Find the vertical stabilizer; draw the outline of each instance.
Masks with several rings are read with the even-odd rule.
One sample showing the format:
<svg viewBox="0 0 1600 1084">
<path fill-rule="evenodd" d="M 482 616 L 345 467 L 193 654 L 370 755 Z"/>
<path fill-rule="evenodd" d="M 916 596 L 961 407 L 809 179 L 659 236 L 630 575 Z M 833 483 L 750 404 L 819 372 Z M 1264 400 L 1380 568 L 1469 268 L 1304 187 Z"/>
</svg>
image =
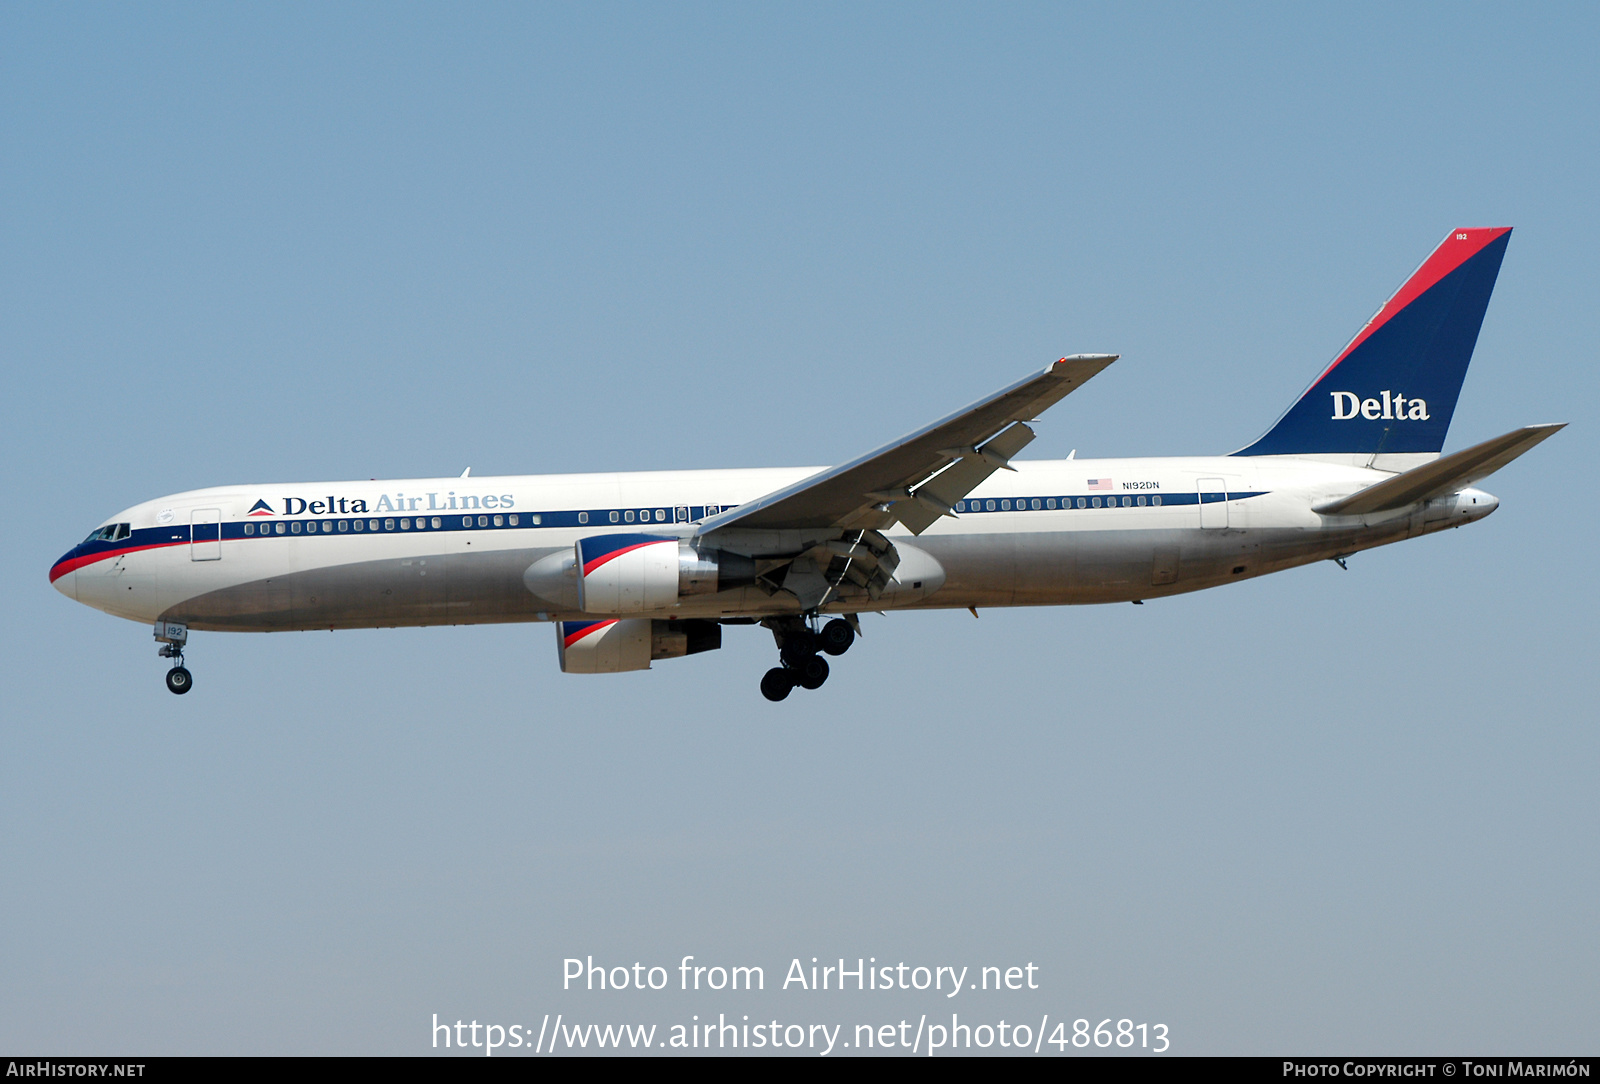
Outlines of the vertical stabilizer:
<svg viewBox="0 0 1600 1084">
<path fill-rule="evenodd" d="M 1508 228 L 1455 229 L 1367 323 L 1320 376 L 1264 436 L 1235 455 L 1373 455 L 1440 453 L 1512 229 Z"/>
</svg>

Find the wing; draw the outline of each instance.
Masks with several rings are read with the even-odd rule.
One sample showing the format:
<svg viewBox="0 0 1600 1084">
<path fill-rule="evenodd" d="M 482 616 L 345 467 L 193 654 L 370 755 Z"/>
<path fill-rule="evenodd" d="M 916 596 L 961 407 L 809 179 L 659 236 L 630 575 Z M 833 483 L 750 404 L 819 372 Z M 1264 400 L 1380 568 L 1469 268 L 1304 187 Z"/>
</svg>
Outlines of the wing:
<svg viewBox="0 0 1600 1084">
<path fill-rule="evenodd" d="M 748 530 L 827 527 L 881 529 L 898 521 L 919 534 L 1032 440 L 1035 433 L 1025 424 L 1116 360 L 1118 356 L 1082 354 L 1060 359 L 1044 370 L 871 453 L 708 519 L 701 527 L 701 534 L 733 526 Z"/>
</svg>

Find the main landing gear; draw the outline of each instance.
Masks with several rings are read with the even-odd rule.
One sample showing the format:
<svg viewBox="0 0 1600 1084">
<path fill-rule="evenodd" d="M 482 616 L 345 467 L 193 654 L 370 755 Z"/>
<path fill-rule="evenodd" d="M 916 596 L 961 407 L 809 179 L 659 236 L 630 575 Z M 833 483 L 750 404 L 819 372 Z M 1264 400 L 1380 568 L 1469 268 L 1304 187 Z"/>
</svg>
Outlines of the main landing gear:
<svg viewBox="0 0 1600 1084">
<path fill-rule="evenodd" d="M 841 656 L 850 648 L 856 636 L 854 622 L 844 618 L 831 619 L 818 630 L 813 627 L 816 619 L 793 617 L 763 623 L 771 630 L 778 645 L 781 665 L 766 672 L 760 683 L 761 692 L 768 700 L 776 702 L 784 699 L 797 687 L 812 690 L 822 687 L 829 675 L 830 667 L 823 655 Z"/>
<path fill-rule="evenodd" d="M 166 685 L 170 692 L 180 695 L 187 693 L 192 687 L 192 675 L 184 666 L 183 649 L 187 639 L 187 626 L 174 622 L 158 621 L 155 625 L 155 639 L 163 644 L 158 651 L 158 657 L 172 659 L 173 663 L 166 676 Z"/>
</svg>

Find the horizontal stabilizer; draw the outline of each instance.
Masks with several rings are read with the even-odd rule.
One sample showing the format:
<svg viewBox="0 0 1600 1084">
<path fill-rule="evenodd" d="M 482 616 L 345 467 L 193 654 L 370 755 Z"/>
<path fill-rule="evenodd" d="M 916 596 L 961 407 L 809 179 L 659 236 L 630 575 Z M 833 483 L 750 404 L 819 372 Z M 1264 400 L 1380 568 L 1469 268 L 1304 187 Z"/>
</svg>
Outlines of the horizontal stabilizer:
<svg viewBox="0 0 1600 1084">
<path fill-rule="evenodd" d="M 1564 422 L 1524 427 L 1394 476 L 1351 495 L 1314 508 L 1316 512 L 1326 515 L 1359 515 L 1387 511 L 1457 491 L 1493 473 L 1566 426 Z"/>
</svg>

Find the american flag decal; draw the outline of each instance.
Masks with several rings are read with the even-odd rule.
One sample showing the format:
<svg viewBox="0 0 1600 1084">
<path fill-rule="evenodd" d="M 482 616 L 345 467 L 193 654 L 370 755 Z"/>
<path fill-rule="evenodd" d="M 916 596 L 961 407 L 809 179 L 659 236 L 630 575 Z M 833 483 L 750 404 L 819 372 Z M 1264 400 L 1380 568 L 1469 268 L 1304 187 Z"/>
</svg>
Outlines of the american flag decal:
<svg viewBox="0 0 1600 1084">
<path fill-rule="evenodd" d="M 1113 489 L 1113 481 L 1108 478 L 1103 478 L 1099 479 L 1091 479 L 1087 480 L 1087 486 L 1090 491 L 1108 491 Z"/>
</svg>

